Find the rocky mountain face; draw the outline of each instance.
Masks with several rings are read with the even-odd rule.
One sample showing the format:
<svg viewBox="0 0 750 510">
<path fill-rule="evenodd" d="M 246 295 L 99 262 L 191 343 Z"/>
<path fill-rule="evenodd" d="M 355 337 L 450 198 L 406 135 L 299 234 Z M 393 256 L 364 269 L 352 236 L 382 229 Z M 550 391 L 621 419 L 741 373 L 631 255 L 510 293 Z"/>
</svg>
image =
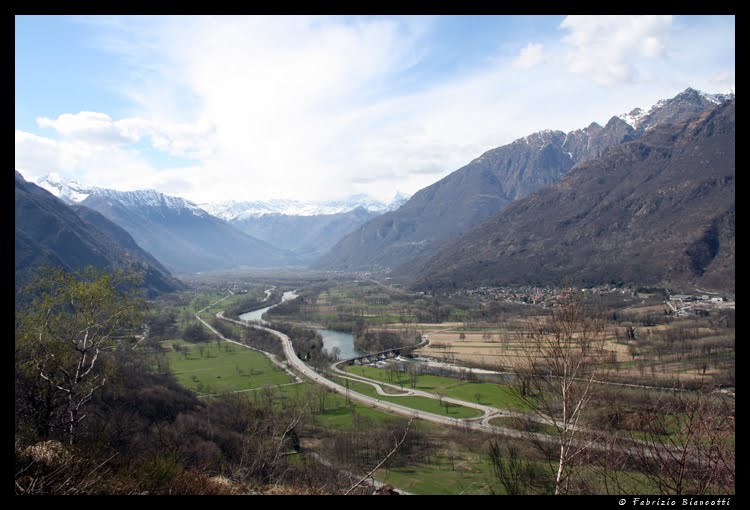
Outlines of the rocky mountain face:
<svg viewBox="0 0 750 510">
<path fill-rule="evenodd" d="M 689 121 L 652 127 L 634 141 L 618 145 L 601 156 L 578 165 L 555 185 L 542 189 L 514 203 L 493 218 L 453 241 L 428 260 L 411 262 L 398 270 L 401 275 L 416 275 L 416 287 L 428 290 L 527 283 L 558 284 L 567 280 L 586 285 L 605 283 L 676 286 L 691 285 L 734 292 L 735 266 L 735 101 L 731 100 L 705 111 Z"/>
<path fill-rule="evenodd" d="M 543 131 L 491 150 L 432 185 L 419 191 L 400 208 L 369 221 L 337 243 L 312 267 L 325 270 L 368 270 L 391 269 L 413 260 L 430 256 L 448 241 L 497 214 L 511 203 L 541 188 L 555 183 L 574 166 L 600 157 L 620 144 L 638 139 L 659 124 L 689 119 L 709 107 L 727 100 L 734 96 L 712 96 L 688 89 L 671 99 L 659 102 L 646 113 L 634 111 L 629 115 L 612 117 L 604 127 L 594 123 L 585 128 L 566 133 L 559 131 Z"/>
<path fill-rule="evenodd" d="M 183 284 L 171 276 L 167 270 L 151 255 L 143 250 L 126 231 L 94 211 L 82 207 L 72 208 L 45 190 L 27 181 L 16 171 L 15 180 L 15 271 L 16 289 L 29 280 L 36 268 L 45 265 L 61 267 L 69 271 L 75 271 L 89 265 L 104 269 L 130 268 L 144 273 L 144 286 L 150 296 L 183 288 Z"/>
<path fill-rule="evenodd" d="M 630 124 L 640 132 L 645 132 L 660 124 L 673 124 L 687 120 L 712 107 L 735 99 L 734 93 L 722 94 L 709 94 L 690 88 L 688 88 L 673 98 L 660 101 L 647 112 L 639 112 L 631 111 L 628 115 L 620 117 L 632 119 Z"/>
<path fill-rule="evenodd" d="M 430 186 L 419 191 L 405 204 L 395 211 L 387 213 L 368 222 L 340 241 L 313 267 L 321 269 L 352 270 L 392 267 L 429 252 L 446 239 L 463 231 L 491 216 L 507 204 L 537 188 L 554 182 L 573 165 L 571 158 L 561 150 L 565 135 L 561 132 L 545 131 L 487 152 L 467 165 Z"/>
</svg>

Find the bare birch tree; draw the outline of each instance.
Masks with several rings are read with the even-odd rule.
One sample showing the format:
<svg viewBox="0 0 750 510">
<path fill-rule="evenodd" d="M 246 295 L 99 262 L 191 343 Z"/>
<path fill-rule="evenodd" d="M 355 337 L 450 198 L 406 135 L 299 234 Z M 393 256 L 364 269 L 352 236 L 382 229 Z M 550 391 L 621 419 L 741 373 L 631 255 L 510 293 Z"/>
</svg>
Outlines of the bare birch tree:
<svg viewBox="0 0 750 510">
<path fill-rule="evenodd" d="M 595 381 L 603 369 L 605 332 L 604 319 L 586 302 L 580 290 L 567 289 L 550 315 L 535 322 L 528 331 L 523 355 L 514 362 L 515 375 L 524 385 L 519 397 L 531 411 L 554 428 L 554 436 L 558 451 L 554 479 L 554 493 L 561 494 L 568 492 L 571 472 L 576 459 L 586 447 L 586 443 L 581 436 L 579 423 L 585 408 L 592 395 Z"/>
</svg>

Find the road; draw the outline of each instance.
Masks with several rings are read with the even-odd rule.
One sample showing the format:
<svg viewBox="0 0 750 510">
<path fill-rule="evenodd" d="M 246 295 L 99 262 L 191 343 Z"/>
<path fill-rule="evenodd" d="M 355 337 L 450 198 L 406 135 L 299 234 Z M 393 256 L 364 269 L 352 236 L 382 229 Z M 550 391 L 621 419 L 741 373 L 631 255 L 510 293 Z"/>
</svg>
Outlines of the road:
<svg viewBox="0 0 750 510">
<path fill-rule="evenodd" d="M 273 355 L 222 337 L 226 340 L 257 351 L 263 352 L 288 372 L 291 367 L 306 378 L 350 399 L 380 410 L 390 413 L 449 426 L 520 439 L 532 439 L 557 445 L 560 439 L 556 436 L 491 425 L 489 421 L 496 417 L 515 416 L 519 414 L 479 404 L 443 397 L 445 401 L 482 410 L 484 416 L 472 418 L 451 418 L 411 408 L 365 395 L 351 390 L 328 379 L 297 357 L 290 339 L 286 334 L 268 327 L 235 320 L 223 317 L 223 312 L 218 312 L 217 318 L 244 326 L 266 331 L 277 337 L 282 343 L 288 366 L 282 364 Z M 607 444 L 607 437 L 603 443 L 584 441 L 589 448 L 609 451 L 611 446 Z M 420 390 L 404 390 L 411 394 L 431 398 L 437 398 L 437 396 Z M 359 376 L 343 372 L 336 368 L 337 374 L 342 373 L 348 378 L 358 380 Z M 639 440 L 630 440 L 634 448 L 638 444 L 646 446 L 647 442 Z M 544 417 L 530 417 L 536 421 L 549 423 Z M 374 385 L 387 383 L 370 380 L 361 380 Z M 577 431 L 586 432 L 584 428 L 572 427 Z M 647 457 L 654 456 L 653 452 L 644 452 Z M 215 330 L 199 318 L 204 324 L 217 334 Z M 389 385 L 401 390 L 399 386 Z M 596 436 L 598 431 L 591 431 Z M 381 389 L 378 394 L 384 395 Z M 397 396 L 388 393 L 389 397 Z"/>
<path fill-rule="evenodd" d="M 333 392 L 344 396 L 348 395 L 350 399 L 383 411 L 407 417 L 421 419 L 449 426 L 458 426 L 517 438 L 528 437 L 528 433 L 513 429 L 490 425 L 488 420 L 500 416 L 511 416 L 512 414 L 487 406 L 444 397 L 445 401 L 482 410 L 484 414 L 480 417 L 464 419 L 443 416 L 411 408 L 358 393 L 336 383 L 328 379 L 298 358 L 294 350 L 292 342 L 286 334 L 264 326 L 251 324 L 223 317 L 223 312 L 218 312 L 217 318 L 244 326 L 266 331 L 276 336 L 281 341 L 288 364 L 296 371 L 308 379 L 329 389 Z M 436 395 L 418 390 L 407 390 L 412 395 L 422 396 L 437 399 Z M 542 434 L 537 434 L 541 440 L 547 441 L 555 438 Z M 346 377 L 352 379 L 358 379 L 358 376 L 339 371 Z M 363 381 L 375 385 L 382 383 L 371 381 Z M 378 394 L 386 395 L 381 389 Z"/>
<path fill-rule="evenodd" d="M 234 340 L 225 337 L 204 320 L 197 314 L 194 316 L 205 326 L 220 338 L 226 341 L 245 348 L 250 349 L 263 354 L 269 358 L 275 365 L 286 372 L 298 382 L 302 382 L 298 375 L 291 370 L 287 364 L 277 359 L 275 355 L 255 348 Z M 238 323 L 240 321 L 235 321 L 223 317 L 223 311 L 216 314 L 217 318 Z M 199 313 L 209 307 L 207 307 L 197 313 Z M 245 325 L 247 324 L 240 323 L 240 324 Z"/>
</svg>

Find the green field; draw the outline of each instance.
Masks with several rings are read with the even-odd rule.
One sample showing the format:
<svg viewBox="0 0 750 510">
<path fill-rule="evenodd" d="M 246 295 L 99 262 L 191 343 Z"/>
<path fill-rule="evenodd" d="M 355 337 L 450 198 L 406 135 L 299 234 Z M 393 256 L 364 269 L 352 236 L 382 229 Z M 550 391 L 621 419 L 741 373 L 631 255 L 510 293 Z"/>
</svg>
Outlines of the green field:
<svg viewBox="0 0 750 510">
<path fill-rule="evenodd" d="M 389 483 L 400 489 L 413 494 L 424 495 L 492 494 L 493 489 L 496 494 L 502 494 L 503 490 L 499 483 L 493 479 L 493 468 L 485 456 L 480 454 L 469 452 L 451 452 L 444 450 L 432 456 L 430 464 L 418 464 L 410 466 L 379 470 L 375 475 L 376 480 L 385 483 Z"/>
<path fill-rule="evenodd" d="M 506 494 L 505 488 L 495 477 L 493 468 L 486 454 L 469 451 L 452 451 L 447 447 L 432 456 L 429 464 L 421 463 L 409 466 L 378 470 L 374 476 L 380 482 L 389 483 L 402 490 L 419 495 Z M 641 473 L 630 471 L 613 471 L 581 465 L 579 474 L 589 486 L 595 488 L 593 494 L 605 494 L 609 491 L 619 492 L 605 485 L 606 480 L 617 479 L 623 494 L 658 494 L 658 487 Z M 540 473 L 549 473 L 546 479 L 549 493 L 553 490 L 554 471 L 555 465 L 542 461 L 529 461 L 537 467 Z"/>
<path fill-rule="evenodd" d="M 315 413 L 315 424 L 325 427 L 348 428 L 356 427 L 358 418 L 365 417 L 370 419 L 376 423 L 380 423 L 392 420 L 401 419 L 395 415 L 389 414 L 355 402 L 351 402 L 349 406 L 346 405 L 346 397 L 335 394 L 330 394 L 327 398 L 327 405 L 331 405 L 329 410 Z"/>
<path fill-rule="evenodd" d="M 162 342 L 162 346 L 168 350 L 167 355 L 171 369 L 180 384 L 199 393 L 208 394 L 253 389 L 293 382 L 287 373 L 277 368 L 264 354 L 223 341 L 200 344 L 193 344 L 180 340 L 169 340 Z M 188 354 L 176 352 L 172 346 L 177 345 L 180 349 L 189 348 Z M 199 352 L 202 346 L 204 350 L 203 355 Z"/>
<path fill-rule="evenodd" d="M 479 383 L 462 381 L 447 377 L 421 374 L 417 376 L 415 388 L 433 393 L 442 393 L 446 396 L 453 398 L 471 402 L 475 402 L 501 409 L 511 409 L 522 410 L 527 407 L 518 396 L 517 391 L 514 387 L 489 383 Z M 407 374 L 396 373 L 389 382 L 387 370 L 372 367 L 354 366 L 348 366 L 345 370 L 350 373 L 393 384 L 400 384 L 396 377 L 400 376 L 404 388 L 411 388 L 411 384 Z"/>
<path fill-rule="evenodd" d="M 469 418 L 481 416 L 481 411 L 467 407 L 450 404 L 447 408 L 436 399 L 418 396 L 409 396 L 403 397 L 379 395 L 375 389 L 368 384 L 349 381 L 348 384 L 351 390 L 380 400 L 395 403 L 407 407 L 428 412 L 439 415 L 455 418 Z M 337 383 L 343 385 L 347 384 L 345 379 L 336 378 Z"/>
</svg>

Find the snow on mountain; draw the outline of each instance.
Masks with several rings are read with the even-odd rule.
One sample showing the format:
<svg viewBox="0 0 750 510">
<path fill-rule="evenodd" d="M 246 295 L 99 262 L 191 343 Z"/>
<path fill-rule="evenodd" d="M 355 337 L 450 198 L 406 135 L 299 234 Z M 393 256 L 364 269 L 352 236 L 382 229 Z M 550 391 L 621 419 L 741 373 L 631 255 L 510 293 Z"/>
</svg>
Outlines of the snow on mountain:
<svg viewBox="0 0 750 510">
<path fill-rule="evenodd" d="M 205 203 L 199 204 L 202 209 L 215 216 L 228 221 L 233 221 L 268 215 L 307 216 L 328 215 L 346 212 L 361 207 L 370 212 L 382 213 L 396 209 L 408 200 L 409 196 L 397 191 L 392 200 L 387 203 L 383 202 L 364 194 L 353 195 L 344 199 L 319 202 L 278 199 L 271 199 L 264 201 L 228 201 L 216 203 Z"/>
<path fill-rule="evenodd" d="M 151 189 L 131 191 L 119 191 L 99 188 L 95 192 L 96 195 L 116 200 L 129 207 L 138 208 L 146 207 L 175 209 L 179 211 L 185 209 L 197 216 L 204 216 L 208 213 L 192 202 L 181 198 L 163 194 L 157 191 Z"/>
<path fill-rule="evenodd" d="M 103 197 L 117 201 L 131 208 L 153 207 L 158 208 L 164 207 L 180 211 L 185 209 L 197 216 L 203 216 L 208 214 L 195 204 L 182 198 L 166 195 L 154 190 L 120 191 L 92 186 L 85 186 L 72 179 L 67 178 L 55 173 L 49 173 L 37 179 L 35 183 L 48 191 L 68 204 L 80 203 L 92 195 Z"/>
<path fill-rule="evenodd" d="M 229 201 L 217 203 L 206 203 L 198 205 L 182 198 L 166 195 L 154 190 L 123 191 L 84 185 L 74 180 L 55 173 L 49 173 L 37 179 L 35 183 L 69 204 L 80 203 L 90 196 L 95 195 L 115 200 L 129 207 L 164 207 L 177 210 L 186 209 L 199 216 L 207 213 L 228 221 L 268 215 L 310 216 L 335 214 L 349 211 L 361 207 L 370 212 L 382 213 L 396 209 L 408 200 L 409 196 L 398 191 L 388 204 L 364 194 L 353 195 L 344 199 L 319 202 L 282 199 L 271 199 L 263 201 Z"/>
<path fill-rule="evenodd" d="M 89 186 L 85 186 L 72 179 L 67 178 L 55 173 L 49 173 L 36 180 L 35 184 L 43 188 L 51 193 L 58 198 L 69 204 L 79 203 L 84 200 L 91 194 L 95 192 L 98 188 Z"/>
<path fill-rule="evenodd" d="M 396 210 L 404 204 L 410 199 L 410 195 L 405 194 L 397 191 L 394 196 L 391 202 L 389 203 L 385 212 Z"/>
<path fill-rule="evenodd" d="M 720 93 L 712 94 L 693 89 L 689 87 L 673 98 L 659 100 L 652 107 L 647 110 L 640 108 L 635 108 L 629 112 L 617 116 L 635 129 L 644 128 L 647 130 L 664 119 L 659 118 L 659 112 L 681 109 L 681 105 L 688 104 L 697 105 L 701 108 L 712 104 L 715 105 L 729 101 L 735 98 L 734 90 L 732 89 L 725 93 Z M 655 117 L 657 122 L 653 121 Z"/>
<path fill-rule="evenodd" d="M 618 117 L 634 128 L 637 128 L 641 120 L 647 113 L 643 109 L 639 108 L 635 108 L 628 113 L 619 115 Z"/>
<path fill-rule="evenodd" d="M 700 95 L 709 101 L 715 104 L 720 104 L 735 98 L 734 90 L 730 89 L 728 92 L 724 93 L 711 94 L 700 91 L 697 91 Z"/>
</svg>

